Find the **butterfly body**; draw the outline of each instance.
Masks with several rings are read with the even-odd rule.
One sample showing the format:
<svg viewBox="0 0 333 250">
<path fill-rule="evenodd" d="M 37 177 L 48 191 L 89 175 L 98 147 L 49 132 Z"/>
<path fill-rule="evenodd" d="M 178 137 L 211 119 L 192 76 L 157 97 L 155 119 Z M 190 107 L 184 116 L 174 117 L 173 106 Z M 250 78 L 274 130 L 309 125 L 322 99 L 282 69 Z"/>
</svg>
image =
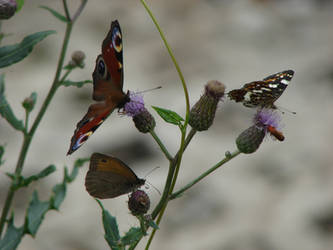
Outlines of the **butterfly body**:
<svg viewBox="0 0 333 250">
<path fill-rule="evenodd" d="M 269 76 L 265 78 L 261 81 L 254 81 L 246 84 L 240 89 L 236 89 L 229 92 L 228 95 L 231 100 L 235 100 L 237 102 L 242 102 L 244 106 L 252 108 L 254 107 L 267 108 L 271 108 L 276 109 L 274 102 L 279 98 L 286 88 L 291 80 L 294 74 L 294 70 L 286 70 Z"/>
<path fill-rule="evenodd" d="M 70 154 L 77 150 L 95 131 L 113 111 L 115 108 L 122 109 L 126 103 L 130 101 L 129 93 L 123 93 L 123 64 L 122 41 L 122 33 L 118 21 L 112 21 L 110 30 L 107 35 L 102 44 L 102 54 L 97 56 L 95 68 L 92 75 L 93 81 L 93 93 L 92 97 L 97 103 L 90 105 L 87 113 L 77 124 L 76 128 L 72 137 L 70 147 L 67 154 Z"/>
<path fill-rule="evenodd" d="M 134 172 L 123 162 L 117 158 L 102 154 L 98 153 L 94 153 L 91 157 L 89 169 L 86 176 L 85 183 L 86 189 L 91 196 L 101 199 L 109 198 L 113 198 L 133 191 L 145 184 L 145 180 L 138 178 Z"/>
</svg>

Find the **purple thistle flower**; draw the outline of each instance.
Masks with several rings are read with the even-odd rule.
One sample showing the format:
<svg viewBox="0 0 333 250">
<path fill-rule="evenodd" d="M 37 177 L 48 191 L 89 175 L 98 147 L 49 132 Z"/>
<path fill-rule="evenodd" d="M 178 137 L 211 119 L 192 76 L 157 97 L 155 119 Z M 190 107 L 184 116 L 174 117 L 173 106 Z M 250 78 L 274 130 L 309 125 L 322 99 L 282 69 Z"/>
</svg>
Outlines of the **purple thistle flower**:
<svg viewBox="0 0 333 250">
<path fill-rule="evenodd" d="M 285 140 L 283 135 L 280 131 L 282 127 L 281 122 L 281 117 L 277 110 L 262 108 L 264 109 L 259 109 L 254 117 L 253 121 L 255 125 L 256 126 L 263 129 L 266 135 L 268 132 L 277 139 L 281 141 Z"/>
<path fill-rule="evenodd" d="M 155 128 L 155 121 L 153 117 L 145 107 L 144 104 L 143 96 L 140 94 L 135 93 L 130 91 L 129 95 L 130 101 L 125 104 L 124 109 L 124 113 L 128 116 L 132 117 L 134 123 L 136 127 L 139 131 L 143 133 L 147 133 Z"/>
<path fill-rule="evenodd" d="M 137 115 L 145 110 L 143 96 L 134 92 L 130 91 L 129 95 L 130 99 L 130 102 L 127 102 L 124 107 L 125 114 L 131 117 L 133 117 Z"/>
</svg>

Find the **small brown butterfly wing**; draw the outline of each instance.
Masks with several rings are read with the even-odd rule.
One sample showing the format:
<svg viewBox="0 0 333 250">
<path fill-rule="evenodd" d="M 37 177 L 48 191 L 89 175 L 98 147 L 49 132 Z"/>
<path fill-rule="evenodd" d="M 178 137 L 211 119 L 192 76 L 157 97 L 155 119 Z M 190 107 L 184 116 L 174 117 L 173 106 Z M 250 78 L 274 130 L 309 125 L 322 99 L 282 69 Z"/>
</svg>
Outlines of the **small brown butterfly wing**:
<svg viewBox="0 0 333 250">
<path fill-rule="evenodd" d="M 145 184 L 145 180 L 139 179 L 133 171 L 123 162 L 117 158 L 98 153 L 94 153 L 91 157 L 89 170 L 86 176 L 85 183 L 86 189 L 91 196 L 101 199 L 112 198 L 131 192 Z"/>
</svg>

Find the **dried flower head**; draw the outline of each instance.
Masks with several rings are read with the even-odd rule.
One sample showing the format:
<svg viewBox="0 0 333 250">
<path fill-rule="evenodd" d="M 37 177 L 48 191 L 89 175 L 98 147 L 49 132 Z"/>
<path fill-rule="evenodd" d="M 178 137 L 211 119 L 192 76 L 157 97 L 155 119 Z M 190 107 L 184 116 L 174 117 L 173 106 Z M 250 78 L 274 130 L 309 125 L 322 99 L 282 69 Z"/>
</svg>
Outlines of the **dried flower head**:
<svg viewBox="0 0 333 250">
<path fill-rule="evenodd" d="M 131 194 L 129 198 L 128 205 L 129 209 L 133 215 L 141 215 L 146 214 L 150 207 L 150 201 L 149 197 L 146 192 L 145 192 L 142 190 L 136 190 Z"/>
<path fill-rule="evenodd" d="M 8 19 L 12 17 L 15 13 L 17 8 L 17 4 L 15 0 L 0 0 L 0 19 Z"/>
<path fill-rule="evenodd" d="M 77 50 L 79 51 L 74 51 L 71 56 L 72 60 L 76 67 L 77 66 L 82 66 L 84 62 L 85 57 L 85 53 L 83 51 Z"/>
</svg>

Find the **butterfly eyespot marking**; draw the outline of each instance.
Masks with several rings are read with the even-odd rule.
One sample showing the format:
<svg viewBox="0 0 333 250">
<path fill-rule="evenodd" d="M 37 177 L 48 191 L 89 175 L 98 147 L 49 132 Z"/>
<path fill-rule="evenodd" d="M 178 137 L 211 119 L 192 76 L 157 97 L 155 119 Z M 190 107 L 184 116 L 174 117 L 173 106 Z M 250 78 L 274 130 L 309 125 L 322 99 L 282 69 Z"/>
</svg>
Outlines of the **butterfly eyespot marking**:
<svg viewBox="0 0 333 250">
<path fill-rule="evenodd" d="M 101 56 L 98 60 L 97 65 L 97 71 L 100 76 L 104 79 L 108 78 L 107 77 L 107 72 L 105 63 L 103 58 Z"/>
<path fill-rule="evenodd" d="M 116 51 L 116 52 L 120 53 L 122 50 L 122 39 L 121 34 L 118 28 L 115 28 L 112 35 L 112 45 L 110 46 L 114 46 L 113 47 Z"/>
</svg>

